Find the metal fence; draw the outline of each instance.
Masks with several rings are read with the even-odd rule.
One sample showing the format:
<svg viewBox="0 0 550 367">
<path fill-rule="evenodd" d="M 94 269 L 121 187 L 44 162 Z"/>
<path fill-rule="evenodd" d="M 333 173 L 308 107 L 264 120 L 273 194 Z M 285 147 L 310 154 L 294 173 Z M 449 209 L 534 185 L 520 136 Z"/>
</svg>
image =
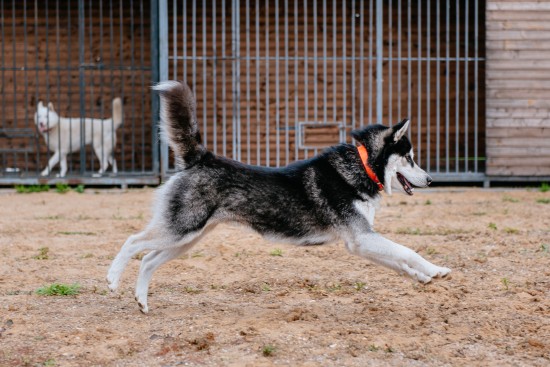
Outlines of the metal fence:
<svg viewBox="0 0 550 367">
<path fill-rule="evenodd" d="M 315 154 L 326 145 L 350 140 L 349 130 L 371 123 L 391 124 L 409 116 L 412 121 L 410 136 L 415 146 L 417 159 L 436 179 L 444 181 L 475 181 L 484 179 L 484 16 L 485 2 L 481 0 L 431 1 L 383 0 L 302 0 L 160 0 L 160 79 L 184 79 L 192 86 L 198 101 L 198 115 L 207 147 L 215 152 L 249 163 L 270 166 L 280 166 Z M 168 149 L 164 145 L 162 171 L 169 173 L 171 168 Z"/>
<path fill-rule="evenodd" d="M 1 92 L 0 137 L 0 183 L 54 183 L 58 176 L 71 183 L 132 184 L 158 183 L 159 163 L 154 113 L 148 88 L 158 77 L 158 57 L 150 51 L 157 46 L 157 3 L 144 0 L 100 0 L 96 1 L 46 0 L 0 1 L 1 62 L 0 67 Z M 113 105 L 117 111 L 120 118 L 113 119 Z M 106 164 L 110 166 L 107 172 L 98 172 Z M 112 102 L 119 97 L 121 104 Z M 155 38 L 152 45 L 151 32 Z M 114 173 L 113 166 L 118 168 Z"/>
</svg>

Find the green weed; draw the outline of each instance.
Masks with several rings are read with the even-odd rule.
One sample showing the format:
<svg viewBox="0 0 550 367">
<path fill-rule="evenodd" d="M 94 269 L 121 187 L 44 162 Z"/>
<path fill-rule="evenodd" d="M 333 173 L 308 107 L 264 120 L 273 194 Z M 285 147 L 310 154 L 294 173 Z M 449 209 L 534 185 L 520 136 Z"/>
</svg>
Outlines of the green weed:
<svg viewBox="0 0 550 367">
<path fill-rule="evenodd" d="M 504 231 L 509 234 L 515 234 L 519 233 L 519 230 L 515 228 L 507 227 L 503 229 L 505 230 Z"/>
<path fill-rule="evenodd" d="M 547 182 L 543 182 L 541 185 L 541 187 L 539 189 L 540 192 L 546 192 L 550 191 L 550 186 Z"/>
<path fill-rule="evenodd" d="M 271 288 L 269 284 L 265 283 L 263 283 L 261 287 L 262 291 L 267 292 L 271 291 Z"/>
<path fill-rule="evenodd" d="M 62 194 L 67 192 L 71 189 L 70 188 L 67 184 L 60 183 L 57 183 L 56 186 L 56 192 L 58 193 L 62 193 Z"/>
<path fill-rule="evenodd" d="M 61 232 L 57 232 L 57 234 L 68 235 L 86 235 L 88 236 L 97 235 L 93 232 L 73 231 L 59 231 Z"/>
<path fill-rule="evenodd" d="M 519 202 L 519 199 L 517 199 L 506 195 L 501 199 L 505 202 L 510 202 L 515 203 Z"/>
<path fill-rule="evenodd" d="M 536 202 L 538 203 L 545 204 L 549 204 L 550 202 L 550 198 L 540 198 L 542 199 L 537 199 Z"/>
<path fill-rule="evenodd" d="M 262 355 L 266 357 L 272 356 L 275 352 L 276 351 L 276 347 L 268 344 L 269 345 L 265 345 L 262 349 Z"/>
<path fill-rule="evenodd" d="M 495 223 L 491 222 L 488 224 L 488 228 L 493 230 L 497 230 L 497 225 Z"/>
<path fill-rule="evenodd" d="M 281 249 L 277 248 L 276 248 L 270 252 L 270 255 L 273 256 L 283 256 L 283 251 Z"/>
<path fill-rule="evenodd" d="M 85 186 L 83 184 L 79 184 L 81 185 L 76 186 L 73 190 L 78 193 L 84 193 L 85 189 Z"/>
<path fill-rule="evenodd" d="M 17 193 L 29 193 L 44 192 L 49 191 L 50 187 L 47 185 L 16 185 L 15 188 Z"/>
<path fill-rule="evenodd" d="M 368 350 L 372 352 L 377 352 L 379 349 L 379 347 L 374 344 L 372 344 L 368 346 Z"/>
<path fill-rule="evenodd" d="M 505 288 L 505 290 L 509 290 L 509 285 L 510 283 L 508 279 L 506 278 L 501 278 L 501 282 Z"/>
<path fill-rule="evenodd" d="M 426 200 L 425 205 L 431 205 L 432 204 L 431 200 L 427 199 L 429 200 Z"/>
<path fill-rule="evenodd" d="M 366 285 L 366 283 L 362 282 L 357 282 L 354 284 L 354 288 L 358 291 L 360 291 L 364 289 Z"/>
<path fill-rule="evenodd" d="M 80 285 L 76 283 L 71 285 L 62 284 L 58 283 L 53 283 L 53 284 L 39 288 L 36 292 L 38 295 L 51 296 L 68 296 L 75 295 L 79 294 L 80 290 Z"/>
<path fill-rule="evenodd" d="M 45 260 L 49 259 L 49 248 L 47 247 L 43 247 L 38 249 L 39 253 L 38 255 L 33 256 L 33 259 L 41 260 Z"/>
<path fill-rule="evenodd" d="M 541 244 L 540 247 L 540 251 L 545 253 L 549 253 L 550 251 L 550 245 L 548 244 Z"/>
</svg>

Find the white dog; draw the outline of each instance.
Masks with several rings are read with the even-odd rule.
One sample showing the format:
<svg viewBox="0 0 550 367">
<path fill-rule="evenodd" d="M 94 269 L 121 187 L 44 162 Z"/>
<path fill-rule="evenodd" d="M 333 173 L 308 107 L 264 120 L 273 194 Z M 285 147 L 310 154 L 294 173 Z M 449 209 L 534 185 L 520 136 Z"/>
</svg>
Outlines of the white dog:
<svg viewBox="0 0 550 367">
<path fill-rule="evenodd" d="M 116 130 L 123 122 L 122 100 L 117 97 L 112 101 L 113 114 L 111 119 L 84 118 L 84 142 L 81 141 L 81 117 L 70 118 L 58 116 L 51 101 L 46 108 L 40 100 L 34 117 L 35 123 L 45 140 L 49 150 L 54 152 L 50 159 L 46 168 L 41 172 L 41 176 L 48 176 L 55 165 L 60 161 L 60 172 L 57 177 L 65 177 L 67 170 L 67 154 L 79 151 L 84 145 L 93 144 L 94 151 L 100 163 L 99 175 L 104 174 L 111 163 L 113 173 L 117 173 L 117 167 L 113 152 L 116 145 Z"/>
</svg>

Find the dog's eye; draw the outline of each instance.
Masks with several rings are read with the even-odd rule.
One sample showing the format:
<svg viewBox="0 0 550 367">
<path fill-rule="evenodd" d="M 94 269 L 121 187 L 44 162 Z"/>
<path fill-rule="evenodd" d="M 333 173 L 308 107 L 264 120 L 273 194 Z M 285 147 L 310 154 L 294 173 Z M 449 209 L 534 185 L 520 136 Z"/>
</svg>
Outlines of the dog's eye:
<svg viewBox="0 0 550 367">
<path fill-rule="evenodd" d="M 406 156 L 405 154 L 405 158 L 406 160 L 411 166 L 412 167 L 414 168 L 414 162 L 412 158 L 408 153 Z"/>
</svg>

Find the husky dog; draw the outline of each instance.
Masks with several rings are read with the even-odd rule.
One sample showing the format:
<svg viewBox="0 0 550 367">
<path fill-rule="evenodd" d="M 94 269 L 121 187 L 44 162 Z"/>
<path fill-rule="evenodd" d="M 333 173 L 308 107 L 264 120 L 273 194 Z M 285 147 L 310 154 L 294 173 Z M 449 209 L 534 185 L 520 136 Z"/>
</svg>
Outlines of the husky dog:
<svg viewBox="0 0 550 367">
<path fill-rule="evenodd" d="M 256 231 L 267 238 L 302 245 L 318 245 L 342 239 L 349 251 L 424 283 L 448 274 L 450 269 L 432 264 L 410 249 L 386 239 L 373 230 L 374 216 L 381 190 L 389 194 L 394 190 L 413 195 L 413 187 L 427 187 L 433 180 L 413 161 L 413 150 L 406 133 L 410 120 L 404 120 L 391 128 L 380 125 L 373 125 L 351 132 L 360 146 L 341 144 L 327 149 L 316 157 L 281 168 L 266 168 L 246 165 L 230 159 L 217 156 L 206 150 L 202 144 L 195 113 L 196 105 L 191 91 L 185 84 L 166 80 L 153 88 L 160 92 L 162 135 L 173 151 L 176 159 L 177 171 L 157 192 L 152 219 L 144 231 L 129 237 L 112 263 L 107 275 L 109 288 L 116 291 L 122 273 L 131 257 L 143 251 L 150 251 L 142 260 L 136 287 L 136 299 L 142 312 L 148 312 L 147 298 L 149 283 L 154 272 L 158 267 L 188 251 L 198 240 L 219 223 L 228 222 L 239 223 Z"/>
<path fill-rule="evenodd" d="M 55 152 L 50 158 L 47 167 L 41 172 L 41 176 L 48 176 L 56 164 L 60 161 L 60 173 L 56 176 L 65 177 L 67 170 L 67 154 L 79 151 L 83 146 L 92 143 L 96 155 L 100 162 L 99 175 L 103 174 L 111 163 L 113 173 L 117 173 L 117 167 L 113 152 L 116 145 L 116 130 L 122 123 L 122 103 L 119 97 L 112 100 L 113 118 L 106 119 L 84 118 L 84 142 L 81 141 L 81 117 L 72 118 L 62 117 L 57 114 L 52 103 L 48 103 L 47 108 L 40 100 L 34 117 L 36 126 L 44 138 L 49 150 Z"/>
</svg>

